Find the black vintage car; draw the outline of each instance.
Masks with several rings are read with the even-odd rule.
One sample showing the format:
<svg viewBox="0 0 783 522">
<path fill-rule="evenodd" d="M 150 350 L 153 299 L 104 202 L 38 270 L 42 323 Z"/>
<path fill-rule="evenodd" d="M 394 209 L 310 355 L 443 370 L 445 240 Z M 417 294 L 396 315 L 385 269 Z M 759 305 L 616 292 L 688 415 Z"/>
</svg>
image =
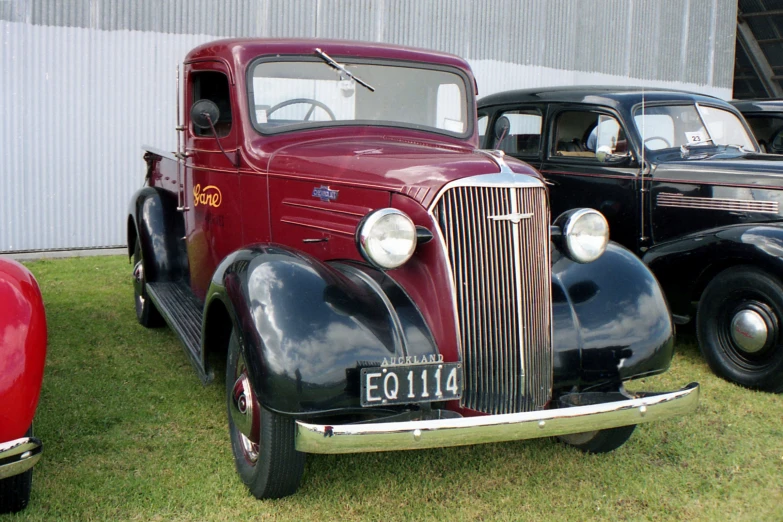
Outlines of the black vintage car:
<svg viewBox="0 0 783 522">
<path fill-rule="evenodd" d="M 783 391 L 783 211 L 783 165 L 777 156 L 761 153 L 758 145 L 738 111 L 728 103 L 713 97 L 675 91 L 597 87 L 568 87 L 510 91 L 482 98 L 478 109 L 482 148 L 501 150 L 540 169 L 549 183 L 553 216 L 575 207 L 592 207 L 601 211 L 610 222 L 611 238 L 637 253 L 652 270 L 664 288 L 677 324 L 694 320 L 701 350 L 712 369 L 722 377 L 745 386 L 776 392 Z"/>
<path fill-rule="evenodd" d="M 731 102 L 744 116 L 751 128 L 763 152 L 778 154 L 783 154 L 783 100 L 768 99 L 766 100 L 735 100 Z"/>
</svg>

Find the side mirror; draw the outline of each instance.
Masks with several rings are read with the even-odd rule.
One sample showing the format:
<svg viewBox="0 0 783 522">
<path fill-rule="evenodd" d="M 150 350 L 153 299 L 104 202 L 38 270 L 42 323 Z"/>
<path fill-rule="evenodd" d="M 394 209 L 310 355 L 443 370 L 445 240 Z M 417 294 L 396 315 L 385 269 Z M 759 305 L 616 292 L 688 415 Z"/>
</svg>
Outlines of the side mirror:
<svg viewBox="0 0 783 522">
<path fill-rule="evenodd" d="M 210 120 L 213 126 L 217 123 L 220 113 L 218 106 L 212 101 L 208 99 L 202 99 L 195 102 L 192 106 L 190 113 L 190 118 L 194 125 L 200 129 L 211 129 Z"/>
<path fill-rule="evenodd" d="M 501 116 L 495 123 L 495 142 L 492 148 L 494 149 L 498 148 L 498 147 L 505 137 L 508 136 L 508 132 L 511 128 L 511 122 L 505 116 Z"/>
</svg>

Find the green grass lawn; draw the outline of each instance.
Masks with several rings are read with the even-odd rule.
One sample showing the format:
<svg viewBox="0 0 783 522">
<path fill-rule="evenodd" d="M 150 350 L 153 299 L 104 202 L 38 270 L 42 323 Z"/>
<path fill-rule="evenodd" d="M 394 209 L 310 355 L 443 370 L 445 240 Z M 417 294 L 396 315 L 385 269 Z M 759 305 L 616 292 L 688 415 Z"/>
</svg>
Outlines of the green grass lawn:
<svg viewBox="0 0 783 522">
<path fill-rule="evenodd" d="M 227 428 L 222 378 L 203 388 L 178 341 L 168 329 L 146 330 L 137 324 L 134 313 L 129 263 L 123 257 L 91 257 L 27 263 L 42 286 L 49 328 L 49 351 L 35 431 L 45 444 L 43 457 L 35 469 L 33 495 L 26 512 L 0 520 L 384 520 L 396 519 L 519 520 L 783 520 L 783 397 L 746 390 L 713 377 L 692 341 L 681 341 L 670 371 L 662 376 L 631 383 L 630 389 L 672 390 L 694 380 L 702 384 L 701 403 L 695 415 L 640 426 L 627 444 L 609 455 L 586 455 L 548 439 L 436 450 L 333 456 L 309 455 L 300 492 L 284 500 L 259 502 L 251 497 L 234 471 Z"/>
</svg>

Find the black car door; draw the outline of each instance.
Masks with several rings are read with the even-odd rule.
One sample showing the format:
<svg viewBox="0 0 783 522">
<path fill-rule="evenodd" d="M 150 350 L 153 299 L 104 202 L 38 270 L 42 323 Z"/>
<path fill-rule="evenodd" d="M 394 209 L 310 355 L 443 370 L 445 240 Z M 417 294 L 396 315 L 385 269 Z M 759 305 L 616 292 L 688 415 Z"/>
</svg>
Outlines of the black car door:
<svg viewBox="0 0 783 522">
<path fill-rule="evenodd" d="M 550 184 L 550 199 L 553 219 L 564 211 L 579 207 L 587 207 L 599 210 L 608 220 L 610 227 L 610 238 L 636 252 L 640 235 L 641 218 L 639 207 L 640 188 L 639 180 L 640 168 L 621 119 L 614 112 L 607 109 L 577 105 L 554 105 L 549 108 L 545 131 L 545 144 L 543 148 L 543 160 L 540 170 Z"/>
</svg>

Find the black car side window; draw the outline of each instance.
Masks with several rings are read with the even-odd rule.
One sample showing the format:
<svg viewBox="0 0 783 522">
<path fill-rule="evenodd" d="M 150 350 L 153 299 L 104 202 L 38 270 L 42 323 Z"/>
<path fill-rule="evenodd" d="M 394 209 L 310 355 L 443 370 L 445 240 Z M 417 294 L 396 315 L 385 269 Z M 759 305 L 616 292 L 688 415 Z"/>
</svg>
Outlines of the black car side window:
<svg viewBox="0 0 783 522">
<path fill-rule="evenodd" d="M 479 137 L 479 141 L 480 147 L 484 148 L 486 147 L 485 143 L 486 133 L 489 118 L 487 114 L 479 114 L 477 121 L 477 126 Z"/>
<path fill-rule="evenodd" d="M 492 140 L 488 140 L 487 147 L 501 150 L 510 155 L 525 156 L 538 156 L 542 125 L 542 116 L 538 110 L 513 110 L 501 112 L 494 125 Z"/>
<path fill-rule="evenodd" d="M 779 154 L 783 153 L 783 118 L 775 116 L 759 115 L 745 115 L 746 120 L 750 126 L 763 152 Z"/>
<path fill-rule="evenodd" d="M 194 73 L 192 76 L 193 102 L 203 99 L 207 99 L 213 101 L 218 107 L 220 111 L 220 115 L 218 121 L 213 123 L 218 137 L 225 137 L 231 132 L 232 120 L 229 83 L 228 79 L 225 75 L 219 72 L 208 71 Z M 210 128 L 205 129 L 199 128 L 194 125 L 192 130 L 194 135 L 202 137 L 207 136 L 212 136 L 212 132 Z"/>
<path fill-rule="evenodd" d="M 554 155 L 575 158 L 593 159 L 610 154 L 625 154 L 628 150 L 627 142 L 623 129 L 615 118 L 609 115 L 588 111 L 566 111 L 558 115 L 556 122 L 554 146 Z"/>
</svg>

